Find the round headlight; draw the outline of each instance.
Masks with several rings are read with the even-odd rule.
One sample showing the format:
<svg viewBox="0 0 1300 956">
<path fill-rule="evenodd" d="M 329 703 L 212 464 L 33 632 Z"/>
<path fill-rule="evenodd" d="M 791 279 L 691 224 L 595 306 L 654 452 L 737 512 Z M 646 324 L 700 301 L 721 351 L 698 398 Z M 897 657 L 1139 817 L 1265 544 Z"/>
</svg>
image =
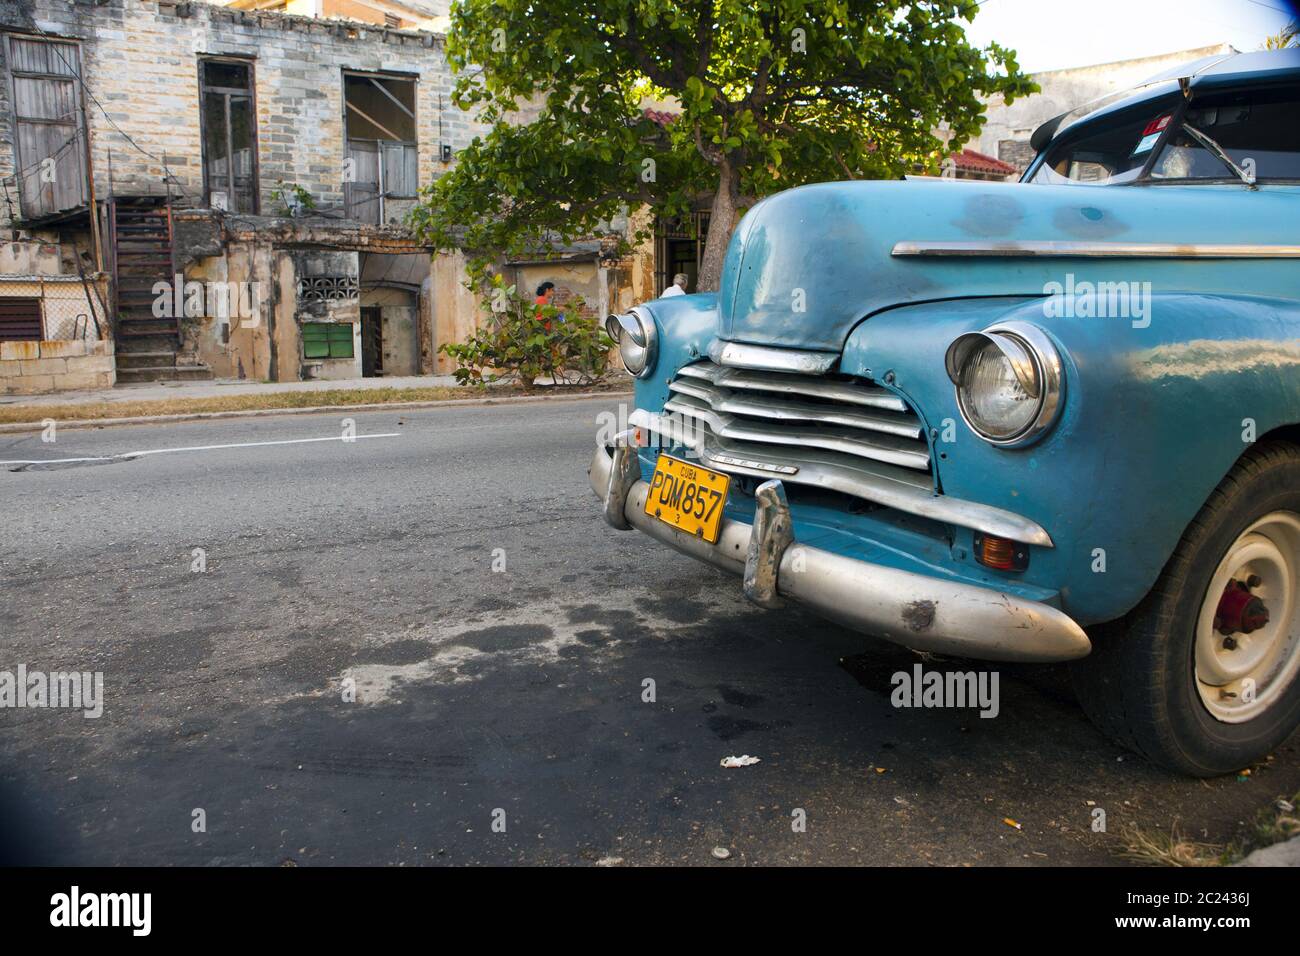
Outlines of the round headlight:
<svg viewBox="0 0 1300 956">
<path fill-rule="evenodd" d="M 609 334 L 618 344 L 622 361 L 629 372 L 637 377 L 644 377 L 653 369 L 656 353 L 656 337 L 653 319 L 635 309 L 627 313 L 607 316 L 606 327 Z"/>
<path fill-rule="evenodd" d="M 1009 323 L 961 336 L 949 348 L 946 360 L 948 374 L 955 387 L 960 412 L 967 423 L 981 438 L 999 445 L 1019 445 L 1028 443 L 1043 434 L 1055 419 L 1060 407 L 1063 380 L 1059 355 L 1051 341 L 1039 328 L 1023 323 Z"/>
</svg>

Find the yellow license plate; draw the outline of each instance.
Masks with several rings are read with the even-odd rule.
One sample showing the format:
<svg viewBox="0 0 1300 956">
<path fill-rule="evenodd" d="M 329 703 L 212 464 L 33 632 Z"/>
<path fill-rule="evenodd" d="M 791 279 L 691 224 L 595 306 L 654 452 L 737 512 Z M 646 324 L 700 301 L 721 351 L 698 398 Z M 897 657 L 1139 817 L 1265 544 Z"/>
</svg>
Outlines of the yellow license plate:
<svg viewBox="0 0 1300 956">
<path fill-rule="evenodd" d="M 716 543 L 720 533 L 724 505 L 729 487 L 729 476 L 665 455 L 659 455 L 645 506 L 646 513 L 682 531 L 701 538 L 710 543 Z"/>
</svg>

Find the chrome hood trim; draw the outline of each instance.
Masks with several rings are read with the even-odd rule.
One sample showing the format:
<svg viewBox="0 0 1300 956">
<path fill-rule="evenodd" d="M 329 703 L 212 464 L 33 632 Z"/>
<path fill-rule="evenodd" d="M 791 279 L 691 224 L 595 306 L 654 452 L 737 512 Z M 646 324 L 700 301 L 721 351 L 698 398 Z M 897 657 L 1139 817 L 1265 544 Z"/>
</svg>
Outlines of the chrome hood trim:
<svg viewBox="0 0 1300 956">
<path fill-rule="evenodd" d="M 716 365 L 765 371 L 790 372 L 811 375 L 822 375 L 831 370 L 837 363 L 840 357 L 837 353 L 765 347 L 718 340 L 714 340 L 710 345 L 708 351 L 710 358 Z"/>
<path fill-rule="evenodd" d="M 1300 246 L 1275 244 L 1195 244 L 1094 241 L 1017 240 L 1005 241 L 981 240 L 977 241 L 899 241 L 893 246 L 891 254 L 895 257 L 973 257 L 1094 258 L 1181 259 L 1191 258 L 1218 259 L 1252 258 L 1273 259 L 1300 258 Z"/>
</svg>

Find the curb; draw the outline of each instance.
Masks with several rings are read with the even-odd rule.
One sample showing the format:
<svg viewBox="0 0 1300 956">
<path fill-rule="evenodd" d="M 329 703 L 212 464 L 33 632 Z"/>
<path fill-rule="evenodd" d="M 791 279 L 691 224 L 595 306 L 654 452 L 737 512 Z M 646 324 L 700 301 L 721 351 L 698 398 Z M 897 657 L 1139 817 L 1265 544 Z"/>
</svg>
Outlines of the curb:
<svg viewBox="0 0 1300 956">
<path fill-rule="evenodd" d="M 94 428 L 110 426 L 152 424 L 221 419 L 328 413 L 352 411 L 375 411 L 389 409 L 417 409 L 445 407 L 485 406 L 503 404 L 527 404 L 551 401 L 569 401 L 608 397 L 630 396 L 632 391 L 605 391 L 554 395 L 530 395 L 402 402 L 387 402 L 356 404 L 202 412 L 116 418 L 56 420 L 59 429 Z M 0 434 L 39 431 L 45 427 L 41 421 L 26 423 L 0 423 Z"/>
</svg>

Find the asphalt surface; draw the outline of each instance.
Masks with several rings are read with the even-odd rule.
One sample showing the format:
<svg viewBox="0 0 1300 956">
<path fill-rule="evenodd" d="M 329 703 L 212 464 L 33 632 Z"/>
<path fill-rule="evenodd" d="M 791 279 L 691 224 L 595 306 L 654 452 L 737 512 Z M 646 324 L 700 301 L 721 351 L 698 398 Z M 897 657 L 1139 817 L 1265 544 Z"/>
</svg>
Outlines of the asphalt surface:
<svg viewBox="0 0 1300 956">
<path fill-rule="evenodd" d="M 822 622 L 797 610 L 761 611 L 741 599 L 738 581 L 601 520 L 585 474 L 601 413 L 618 399 L 355 414 L 357 434 L 391 437 L 188 451 L 0 472 L 0 669 L 103 671 L 106 703 L 100 719 L 61 709 L 0 709 L 0 790 L 4 853 L 24 860 L 99 864 L 274 865 L 482 863 L 697 864 L 1116 864 L 1129 826 L 1226 843 L 1277 797 L 1300 789 L 1296 738 L 1248 776 L 1204 782 L 1175 778 L 1105 742 L 1076 707 L 1060 668 L 1000 667 L 1000 713 L 991 720 L 961 709 L 894 709 L 890 676 L 919 660 L 911 652 Z M 338 437 L 340 415 L 61 431 L 52 445 L 34 436 L 3 436 L 0 459 L 41 461 L 193 446 Z M 750 754 L 761 763 L 723 770 L 722 757 Z M 1092 831 L 1095 808 L 1106 810 L 1106 832 Z M 192 572 L 196 547 L 206 554 L 206 572 Z"/>
</svg>

